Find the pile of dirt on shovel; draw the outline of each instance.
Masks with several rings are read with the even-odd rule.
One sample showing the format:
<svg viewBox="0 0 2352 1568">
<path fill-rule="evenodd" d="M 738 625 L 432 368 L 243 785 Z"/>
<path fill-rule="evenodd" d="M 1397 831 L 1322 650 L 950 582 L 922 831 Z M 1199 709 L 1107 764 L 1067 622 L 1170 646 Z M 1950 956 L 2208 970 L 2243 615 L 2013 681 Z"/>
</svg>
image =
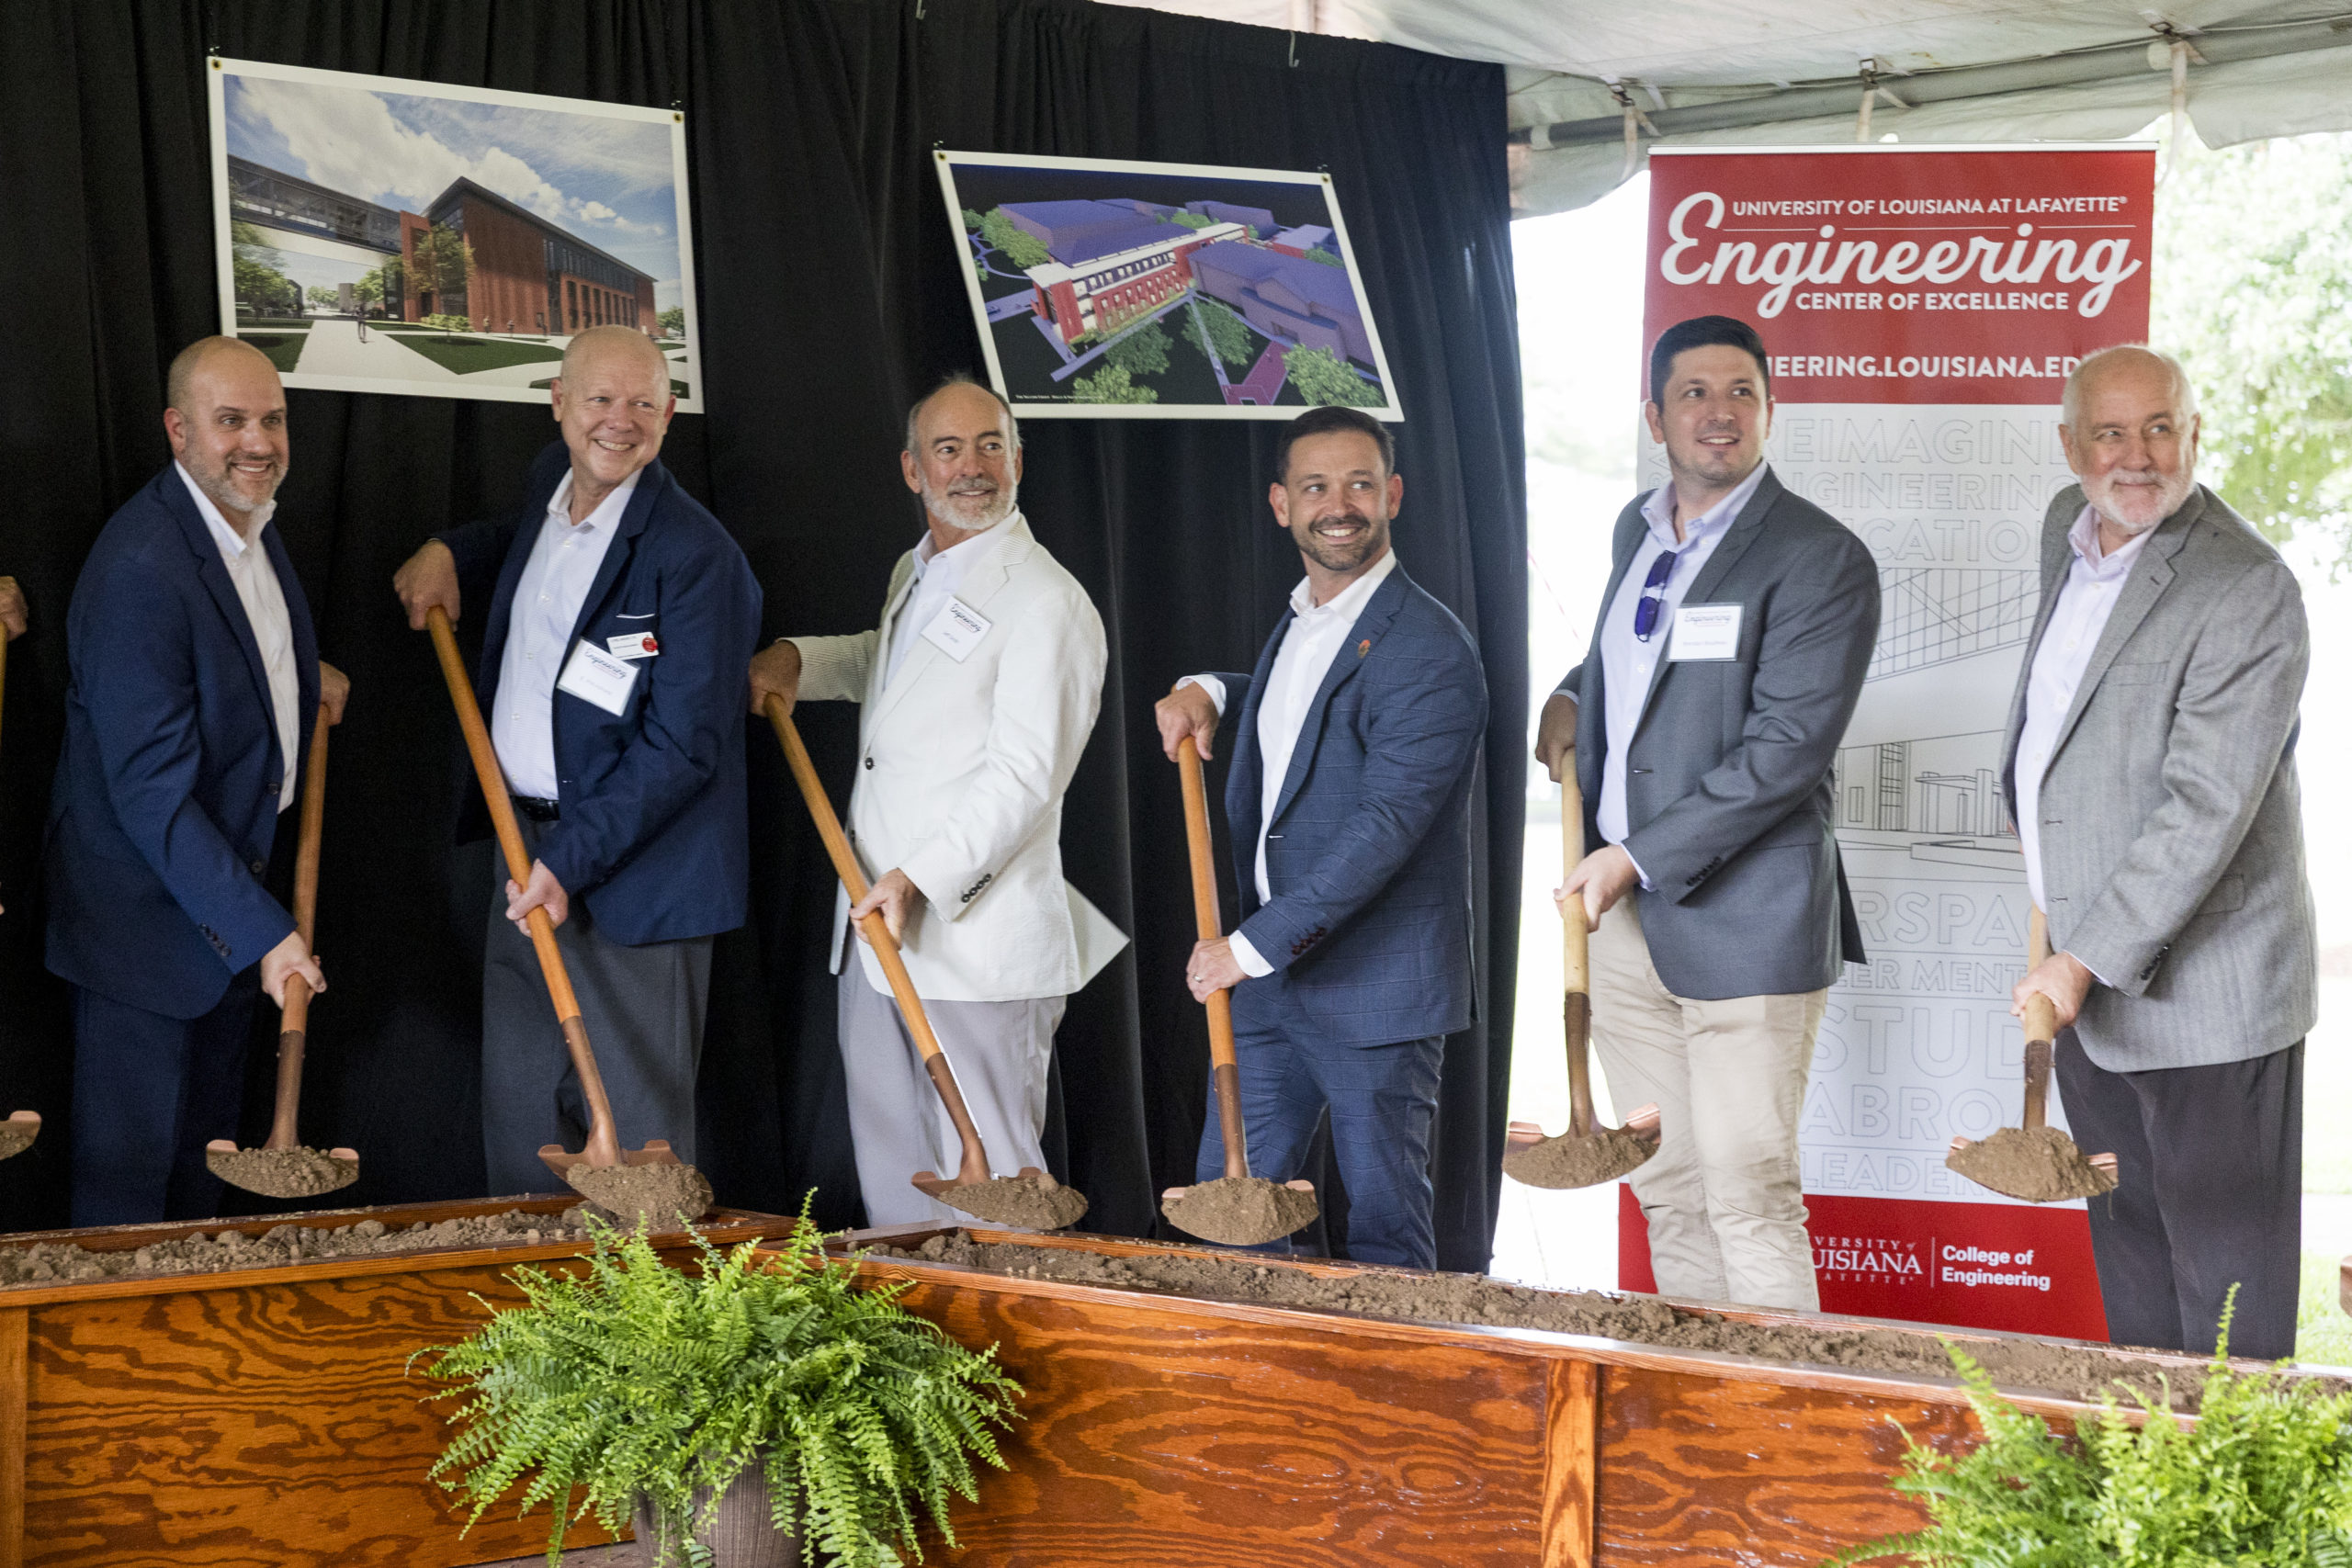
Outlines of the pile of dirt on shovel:
<svg viewBox="0 0 2352 1568">
<path fill-rule="evenodd" d="M 1861 1327 L 1817 1329 L 1737 1323 L 1711 1313 L 1673 1307 L 1657 1297 L 1539 1290 L 1466 1274 L 1408 1273 L 1372 1269 L 1329 1276 L 1244 1258 L 1176 1253 L 1111 1257 L 1077 1249 L 982 1243 L 962 1231 L 928 1239 L 916 1252 L 877 1247 L 879 1255 L 959 1264 L 1001 1274 L 1416 1321 L 1551 1330 L 1690 1350 L 1729 1353 L 1842 1369 L 1950 1379 L 1953 1366 L 1934 1336 Z M 2092 1402 L 2124 1386 L 2192 1412 L 2201 1391 L 2203 1373 L 2066 1344 L 2012 1337 L 1959 1340 L 2003 1389 L 2046 1391 L 2067 1399 Z M 2347 1386 L 2338 1380 L 2309 1379 L 2332 1393 Z"/>
<path fill-rule="evenodd" d="M 280 1224 L 258 1237 L 231 1229 L 153 1243 L 135 1249 L 102 1251 L 58 1241 L 0 1246 L 0 1286 L 80 1282 L 115 1278 L 241 1270 L 330 1258 L 451 1248 L 585 1242 L 587 1208 L 576 1205 L 557 1216 L 511 1210 L 498 1215 L 476 1215 L 393 1228 L 373 1218 L 328 1230 Z"/>
<path fill-rule="evenodd" d="M 2093 1166 L 2065 1133 L 2047 1125 L 2036 1128 L 2005 1128 L 1949 1156 L 1945 1164 L 1954 1171 L 1995 1191 L 2030 1201 L 2044 1202 L 2096 1196 L 2112 1190 L 2118 1184 L 2116 1177 Z"/>
</svg>

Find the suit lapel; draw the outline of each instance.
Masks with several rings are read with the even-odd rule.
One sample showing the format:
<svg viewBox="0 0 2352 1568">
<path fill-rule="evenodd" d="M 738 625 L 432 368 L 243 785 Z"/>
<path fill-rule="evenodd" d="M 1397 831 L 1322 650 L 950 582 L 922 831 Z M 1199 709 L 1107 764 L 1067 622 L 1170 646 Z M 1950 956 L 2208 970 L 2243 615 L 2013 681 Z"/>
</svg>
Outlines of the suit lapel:
<svg viewBox="0 0 2352 1568">
<path fill-rule="evenodd" d="M 1256 845 L 1261 827 L 1262 788 L 1265 759 L 1258 742 L 1258 718 L 1280 649 L 1295 617 L 1286 612 L 1264 644 L 1252 672 L 1250 687 L 1238 714 L 1232 716 L 1226 743 L 1231 762 L 1227 787 L 1227 814 L 1240 902 L 1240 919 L 1246 919 L 1260 907 L 1254 868 Z"/>
<path fill-rule="evenodd" d="M 1704 604 L 1762 534 L 1766 517 L 1783 491 L 1776 477 L 1768 469 L 1756 490 L 1678 603 L 1684 604 Z M 1671 625 L 1658 630 L 1670 640 L 1652 669 L 1650 680 L 1635 726 L 1637 732 L 1671 664 Z"/>
<path fill-rule="evenodd" d="M 2152 610 L 2176 575 L 2173 562 L 2204 509 L 2201 488 L 2152 536 L 2130 573 L 2090 659 L 2068 710 L 2052 744 L 2052 760 L 2063 750 L 2101 679 L 2120 651 Z"/>
<path fill-rule="evenodd" d="M 1371 648 L 1378 643 L 1401 605 L 1409 582 L 1400 562 L 1370 597 L 1350 630 L 1347 642 L 1336 652 L 1303 718 L 1272 819 L 1278 820 L 1299 792 L 1310 769 L 1333 694 L 1362 669 Z"/>
<path fill-rule="evenodd" d="M 1018 513 L 1001 526 L 985 553 L 966 570 L 954 597 L 974 611 L 983 613 L 1010 581 L 1014 568 L 1035 548 L 1034 536 Z M 888 678 L 869 723 L 879 724 L 919 682 L 922 675 L 945 654 L 919 634 L 895 678 Z M 886 671 L 892 639 L 897 634 L 897 617 L 910 611 L 915 588 L 911 570 L 902 592 L 895 595 L 876 653 Z"/>
<path fill-rule="evenodd" d="M 274 778 L 281 773 L 286 761 L 278 748 L 273 700 L 267 672 L 254 629 L 214 535 L 178 474 L 176 462 L 162 476 L 164 503 L 180 524 L 185 541 L 198 559 L 198 574 L 243 653 L 256 696 L 270 721 L 265 728 L 269 735 Z"/>
<path fill-rule="evenodd" d="M 580 610 L 562 657 L 569 660 L 571 647 L 581 641 L 601 613 L 604 604 L 627 569 L 638 538 L 645 530 L 661 496 L 672 481 L 657 459 L 641 470 L 630 497 Z"/>
</svg>

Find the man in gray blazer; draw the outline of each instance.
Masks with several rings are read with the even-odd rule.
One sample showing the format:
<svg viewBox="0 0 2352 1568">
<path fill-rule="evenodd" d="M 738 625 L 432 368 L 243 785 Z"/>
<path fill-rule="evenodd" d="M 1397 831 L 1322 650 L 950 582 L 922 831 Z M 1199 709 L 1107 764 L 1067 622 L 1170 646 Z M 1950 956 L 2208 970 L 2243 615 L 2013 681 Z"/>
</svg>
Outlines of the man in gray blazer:
<svg viewBox="0 0 2352 1568">
<path fill-rule="evenodd" d="M 2012 706 L 2003 773 L 2034 899 L 2046 912 L 2053 954 L 2018 982 L 2015 1001 L 2040 990 L 2057 1010 L 2056 1072 L 2072 1132 L 2080 1146 L 2117 1153 L 2119 1189 L 2089 1204 L 2091 1234 L 2111 1338 L 2120 1343 L 2210 1353 L 2230 1286 L 2238 1285 L 2231 1350 L 2267 1360 L 2292 1354 L 2297 1319 L 2303 1039 L 2317 1017 L 2314 914 L 2305 874 L 2294 743 L 2310 650 L 2299 584 L 2271 546 L 2193 476 L 2199 426 L 2192 387 L 2173 359 L 2134 345 L 2090 355 L 2068 380 L 2061 429 L 2078 480 L 2053 498 L 2043 525 L 2041 605 Z"/>
<path fill-rule="evenodd" d="M 1831 826 L 1834 755 L 1859 699 L 1875 639 L 1880 603 L 1876 566 L 1863 543 L 1829 514 L 1780 486 L 1762 457 L 1771 410 L 1765 346 L 1748 323 L 1720 315 L 1686 321 L 1662 333 L 1651 354 L 1648 429 L 1667 448 L 1671 481 L 1627 505 L 1616 524 L 1611 579 L 1588 656 L 1545 705 L 1537 754 L 1557 778 L 1572 760 L 1586 800 L 1588 854 L 1562 890 L 1589 922 L 1592 1034 L 1616 1104 L 1659 1106 L 1661 1147 L 1630 1179 L 1645 1217 L 1657 1284 L 1663 1294 L 1810 1310 L 1819 1305 L 1799 1177 L 1796 1127 L 1828 985 L 1863 952 Z"/>
</svg>

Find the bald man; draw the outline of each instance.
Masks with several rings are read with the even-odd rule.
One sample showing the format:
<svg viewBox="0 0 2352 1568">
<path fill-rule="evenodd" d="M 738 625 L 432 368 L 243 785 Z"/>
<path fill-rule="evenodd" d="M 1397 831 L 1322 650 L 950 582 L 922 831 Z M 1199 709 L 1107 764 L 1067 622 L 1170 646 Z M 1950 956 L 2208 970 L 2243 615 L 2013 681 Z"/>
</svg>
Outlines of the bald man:
<svg viewBox="0 0 2352 1568">
<path fill-rule="evenodd" d="M 716 518 L 683 490 L 657 458 L 674 408 L 667 360 L 644 334 L 613 325 L 571 338 L 551 399 L 561 436 L 534 464 L 523 509 L 506 519 L 471 524 L 429 540 L 396 574 L 394 588 L 416 629 L 436 605 L 457 620 L 464 604 L 485 606 L 483 649 L 474 683 L 533 863 L 524 885 L 512 882 L 502 859 L 491 881 L 483 993 L 482 1105 L 489 1192 L 546 1190 L 554 1181 L 537 1152 L 547 1144 L 582 1148 L 589 1118 L 524 920 L 540 907 L 551 919 L 625 1146 L 663 1138 L 689 1164 L 695 1150 L 695 1096 L 713 938 L 746 919 L 748 844 L 744 765 L 745 669 L 757 639 L 762 595 L 743 555 Z M 460 840 L 487 836 L 491 823 L 477 793 L 469 793 Z"/>
<path fill-rule="evenodd" d="M 212 337 L 189 345 L 170 366 L 164 423 L 175 460 L 111 517 L 85 562 L 69 604 L 67 723 L 47 835 L 47 966 L 73 986 L 75 1042 L 73 1223 L 80 1226 L 208 1217 L 218 1213 L 220 1186 L 203 1165 L 206 1142 L 238 1135 L 247 1038 L 259 995 L 279 1003 L 291 974 L 322 992 L 327 984 L 286 908 L 265 886 L 283 824 L 288 831 L 318 706 L 338 722 L 349 683 L 319 659 L 311 615 L 272 515 L 289 458 L 285 393 L 268 358 L 235 339 Z"/>
</svg>

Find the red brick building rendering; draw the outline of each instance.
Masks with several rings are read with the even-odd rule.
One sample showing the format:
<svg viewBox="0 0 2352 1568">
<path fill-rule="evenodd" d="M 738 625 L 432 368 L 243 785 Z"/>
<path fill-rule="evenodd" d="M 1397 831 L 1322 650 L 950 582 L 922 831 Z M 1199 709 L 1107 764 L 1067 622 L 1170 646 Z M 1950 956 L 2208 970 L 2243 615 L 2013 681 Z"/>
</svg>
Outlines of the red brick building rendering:
<svg viewBox="0 0 2352 1568">
<path fill-rule="evenodd" d="M 566 335 L 595 326 L 616 323 L 659 336 L 653 278 L 503 197 L 461 177 L 430 205 L 425 218 L 401 213 L 401 254 L 409 278 L 401 314 L 411 321 L 430 314 L 462 316 L 479 331 Z M 428 219 L 432 226 L 460 236 L 471 260 L 463 288 L 435 289 L 417 264 L 416 248 Z"/>
</svg>

